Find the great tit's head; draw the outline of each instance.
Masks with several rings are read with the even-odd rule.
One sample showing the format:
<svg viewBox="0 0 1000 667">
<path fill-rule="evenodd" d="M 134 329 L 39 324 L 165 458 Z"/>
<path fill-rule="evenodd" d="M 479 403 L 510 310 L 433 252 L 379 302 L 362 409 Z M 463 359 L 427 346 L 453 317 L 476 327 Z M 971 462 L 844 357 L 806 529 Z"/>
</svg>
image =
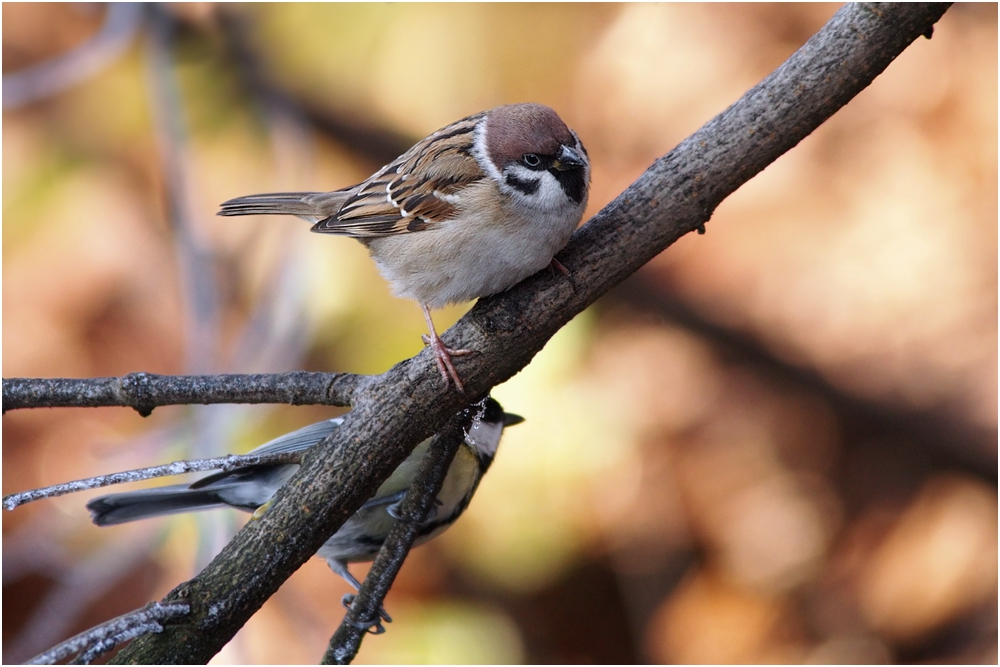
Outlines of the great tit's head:
<svg viewBox="0 0 1000 667">
<path fill-rule="evenodd" d="M 524 421 L 523 417 L 515 414 L 505 413 L 501 405 L 493 397 L 489 397 L 484 400 L 482 411 L 475 417 L 466 437 L 466 442 L 482 457 L 492 459 L 496 452 L 504 428 Z"/>
</svg>

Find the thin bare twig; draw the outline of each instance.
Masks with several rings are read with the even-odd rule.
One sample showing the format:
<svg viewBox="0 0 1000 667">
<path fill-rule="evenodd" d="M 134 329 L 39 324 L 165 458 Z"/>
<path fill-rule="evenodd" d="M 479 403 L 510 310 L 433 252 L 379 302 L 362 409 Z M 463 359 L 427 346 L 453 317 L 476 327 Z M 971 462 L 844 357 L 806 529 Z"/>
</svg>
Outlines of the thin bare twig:
<svg viewBox="0 0 1000 667">
<path fill-rule="evenodd" d="M 112 649 L 119 643 L 146 634 L 163 632 L 163 623 L 190 613 L 190 606 L 182 602 L 165 603 L 151 602 L 142 608 L 122 615 L 79 634 L 53 647 L 29 660 L 26 664 L 53 664 L 72 655 L 80 654 L 76 664 L 87 664 L 100 655 Z"/>
<path fill-rule="evenodd" d="M 162 631 L 162 625 L 155 622 L 141 623 L 129 627 L 116 634 L 111 635 L 100 640 L 69 662 L 69 664 L 89 664 L 96 658 L 111 650 L 118 645 L 142 635 Z"/>
<path fill-rule="evenodd" d="M 120 377 L 76 379 L 3 378 L 3 411 L 16 409 L 46 407 L 129 407 L 147 417 L 156 406 L 233 403 L 350 406 L 355 392 L 368 377 L 351 374 L 296 371 L 286 373 L 242 375 L 236 374 L 204 376 L 167 376 L 148 373 L 133 373 Z"/>
<path fill-rule="evenodd" d="M 281 452 L 269 454 L 259 454 L 235 455 L 212 458 L 176 461 L 168 464 L 124 471 L 82 479 L 4 496 L 2 503 L 5 510 L 12 510 L 21 505 L 43 499 L 116 484 L 133 482 L 160 477 L 212 470 L 228 471 L 245 466 L 280 464 L 299 464 L 302 456 L 301 452 Z"/>
<path fill-rule="evenodd" d="M 59 93 L 81 83 L 97 74 L 116 60 L 129 46 L 142 23 L 143 11 L 141 3 L 107 3 L 105 20 L 100 30 L 89 40 L 68 52 L 22 70 L 4 74 L 2 82 L 2 105 L 4 109 L 14 109 Z"/>
</svg>

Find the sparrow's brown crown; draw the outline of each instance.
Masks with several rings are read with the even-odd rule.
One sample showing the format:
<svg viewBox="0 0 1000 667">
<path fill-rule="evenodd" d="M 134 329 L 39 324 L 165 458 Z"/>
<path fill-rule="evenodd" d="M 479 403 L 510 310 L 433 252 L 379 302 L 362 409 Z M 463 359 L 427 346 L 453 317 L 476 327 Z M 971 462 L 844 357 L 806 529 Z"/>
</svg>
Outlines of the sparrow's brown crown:
<svg viewBox="0 0 1000 667">
<path fill-rule="evenodd" d="M 497 107 L 489 115 L 485 124 L 487 150 L 497 168 L 501 170 L 510 163 L 521 159 L 525 154 L 556 155 L 563 145 L 572 146 L 576 143 L 572 133 L 554 110 L 541 104 L 527 103 Z"/>
</svg>

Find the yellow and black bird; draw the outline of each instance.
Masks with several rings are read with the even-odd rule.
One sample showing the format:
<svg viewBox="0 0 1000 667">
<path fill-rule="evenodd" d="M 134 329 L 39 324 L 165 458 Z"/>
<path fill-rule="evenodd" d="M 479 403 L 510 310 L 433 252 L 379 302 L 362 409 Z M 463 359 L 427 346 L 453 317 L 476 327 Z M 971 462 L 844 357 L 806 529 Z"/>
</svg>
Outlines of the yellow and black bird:
<svg viewBox="0 0 1000 667">
<path fill-rule="evenodd" d="M 297 471 L 298 463 L 243 467 L 210 475 L 193 483 L 105 495 L 92 499 L 87 505 L 93 522 L 99 526 L 114 525 L 157 516 L 230 506 L 252 512 L 267 504 L 273 495 Z M 419 444 L 377 491 L 317 552 L 335 572 L 358 591 L 360 584 L 348 570 L 347 563 L 371 561 L 384 542 L 395 520 L 396 510 L 416 476 L 430 443 L 429 438 Z M 480 413 L 474 420 L 448 471 L 435 503 L 421 527 L 416 544 L 426 542 L 446 530 L 466 509 L 481 479 L 493 461 L 504 427 L 524 421 L 519 415 L 505 413 L 497 401 L 487 397 Z M 341 425 L 343 416 L 304 427 L 264 444 L 251 452 L 257 454 L 303 451 L 315 445 Z"/>
</svg>

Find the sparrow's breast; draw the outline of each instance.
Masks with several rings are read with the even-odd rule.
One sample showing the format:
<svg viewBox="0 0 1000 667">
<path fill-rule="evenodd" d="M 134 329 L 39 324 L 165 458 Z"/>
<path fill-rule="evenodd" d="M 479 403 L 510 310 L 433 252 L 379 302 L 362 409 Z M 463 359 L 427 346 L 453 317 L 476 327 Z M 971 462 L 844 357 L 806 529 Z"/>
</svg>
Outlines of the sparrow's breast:
<svg viewBox="0 0 1000 667">
<path fill-rule="evenodd" d="M 581 211 L 540 212 L 511 210 L 498 204 L 487 195 L 473 205 L 465 206 L 455 218 L 434 225 L 425 230 L 408 234 L 371 239 L 367 245 L 382 274 L 391 283 L 396 296 L 413 299 L 432 308 L 471 300 L 503 291 L 548 265 L 554 255 L 565 246 L 580 220 Z"/>
</svg>

